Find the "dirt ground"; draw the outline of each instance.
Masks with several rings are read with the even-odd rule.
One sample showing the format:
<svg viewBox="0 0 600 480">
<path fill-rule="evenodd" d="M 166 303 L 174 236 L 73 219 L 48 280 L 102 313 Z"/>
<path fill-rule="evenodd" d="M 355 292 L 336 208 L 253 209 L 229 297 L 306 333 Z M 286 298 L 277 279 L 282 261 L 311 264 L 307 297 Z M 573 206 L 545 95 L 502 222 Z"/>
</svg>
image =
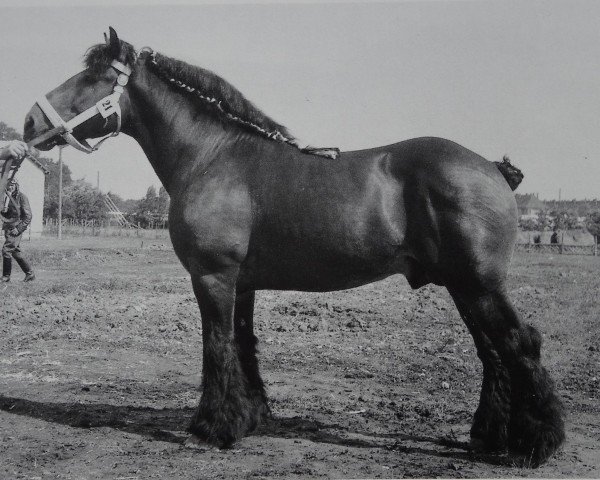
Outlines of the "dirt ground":
<svg viewBox="0 0 600 480">
<path fill-rule="evenodd" d="M 199 397 L 201 362 L 201 323 L 187 274 L 179 264 L 167 240 L 124 238 L 89 238 L 24 242 L 24 249 L 36 267 L 37 281 L 23 285 L 19 271 L 0 293 L 0 477 L 80 479 L 267 478 L 532 477 L 600 477 L 600 333 L 598 297 L 600 290 L 600 257 L 519 254 L 513 262 L 509 287 L 515 304 L 527 320 L 538 327 L 544 336 L 543 360 L 555 379 L 568 413 L 568 440 L 563 450 L 537 470 L 514 466 L 508 457 L 474 454 L 465 447 L 470 421 L 478 400 L 481 370 L 474 346 L 445 290 L 429 286 L 413 292 L 403 277 L 395 277 L 357 289 L 323 294 L 264 291 L 257 294 L 256 323 L 261 365 L 274 418 L 229 450 L 185 448 L 185 430 Z"/>
</svg>

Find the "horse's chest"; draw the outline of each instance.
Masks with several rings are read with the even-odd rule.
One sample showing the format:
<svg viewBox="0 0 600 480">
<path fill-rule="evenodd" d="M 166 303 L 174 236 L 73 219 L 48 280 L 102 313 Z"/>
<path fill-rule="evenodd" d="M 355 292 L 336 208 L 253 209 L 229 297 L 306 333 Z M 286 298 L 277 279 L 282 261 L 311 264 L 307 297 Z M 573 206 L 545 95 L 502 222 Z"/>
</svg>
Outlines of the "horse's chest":
<svg viewBox="0 0 600 480">
<path fill-rule="evenodd" d="M 236 251 L 236 255 L 244 254 L 247 247 L 250 234 L 251 221 L 250 198 L 243 192 L 232 190 L 219 190 L 210 195 L 187 194 L 182 196 L 173 202 L 170 212 L 171 233 L 175 243 L 209 254 L 220 255 L 225 251 L 229 252 Z"/>
</svg>

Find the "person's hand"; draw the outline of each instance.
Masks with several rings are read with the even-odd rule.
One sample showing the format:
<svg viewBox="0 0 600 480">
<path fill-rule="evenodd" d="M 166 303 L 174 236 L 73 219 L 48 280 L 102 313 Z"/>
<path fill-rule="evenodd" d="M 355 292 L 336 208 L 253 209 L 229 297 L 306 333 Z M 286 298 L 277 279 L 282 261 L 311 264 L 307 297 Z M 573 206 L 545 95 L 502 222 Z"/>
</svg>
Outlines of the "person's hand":
<svg viewBox="0 0 600 480">
<path fill-rule="evenodd" d="M 19 230 L 16 228 L 14 228 L 9 231 L 10 236 L 11 235 L 14 236 L 18 236 L 19 234 Z"/>
<path fill-rule="evenodd" d="M 12 157 L 17 158 L 24 156 L 27 153 L 28 147 L 26 143 L 22 141 L 18 140 L 13 140 L 5 147 L 8 151 L 8 152 Z"/>
</svg>

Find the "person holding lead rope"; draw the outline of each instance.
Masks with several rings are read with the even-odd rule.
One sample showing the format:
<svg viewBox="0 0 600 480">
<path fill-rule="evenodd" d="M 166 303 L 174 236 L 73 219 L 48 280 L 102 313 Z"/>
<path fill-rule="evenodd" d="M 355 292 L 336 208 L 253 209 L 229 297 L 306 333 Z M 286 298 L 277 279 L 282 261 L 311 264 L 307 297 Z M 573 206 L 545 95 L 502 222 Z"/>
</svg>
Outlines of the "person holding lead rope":
<svg viewBox="0 0 600 480">
<path fill-rule="evenodd" d="M 2 227 L 5 237 L 5 242 L 2 248 L 3 265 L 2 282 L 9 282 L 12 269 L 12 258 L 15 259 L 25 274 L 24 282 L 35 280 L 35 274 L 27 261 L 21 256 L 20 244 L 23 232 L 28 228 L 32 218 L 31 210 L 27 196 L 19 190 L 18 183 L 13 179 L 7 185 L 5 201 L 1 208 L 1 215 L 4 223 Z M 26 143 L 18 140 L 14 140 L 0 148 L 0 160 L 6 160 L 10 158 L 18 159 L 28 153 L 28 147 Z"/>
</svg>

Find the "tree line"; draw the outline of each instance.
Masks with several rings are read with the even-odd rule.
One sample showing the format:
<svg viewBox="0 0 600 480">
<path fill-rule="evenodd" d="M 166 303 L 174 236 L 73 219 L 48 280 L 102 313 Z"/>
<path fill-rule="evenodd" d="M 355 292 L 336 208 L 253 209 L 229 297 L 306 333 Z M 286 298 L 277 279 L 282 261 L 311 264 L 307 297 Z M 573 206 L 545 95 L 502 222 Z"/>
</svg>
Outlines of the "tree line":
<svg viewBox="0 0 600 480">
<path fill-rule="evenodd" d="M 84 179 L 73 180 L 71 170 L 63 162 L 63 178 L 62 217 L 83 220 L 103 220 L 111 218 L 113 214 L 109 209 L 104 194 Z M 144 228 L 156 225 L 167 225 L 168 210 L 170 201 L 169 195 L 161 185 L 158 192 L 153 184 L 147 188 L 146 195 L 140 199 L 124 199 L 115 193 L 109 192 L 110 199 L 128 221 Z M 59 189 L 59 164 L 51 159 L 39 159 L 49 172 L 45 177 L 44 218 L 58 219 Z"/>
<path fill-rule="evenodd" d="M 539 201 L 540 207 L 542 207 L 535 216 L 521 216 L 519 220 L 519 229 L 526 231 L 578 230 L 584 230 L 596 236 L 600 236 L 600 200 L 596 199 L 589 200 L 549 200 Z M 516 194 L 517 203 L 524 203 L 529 198 L 533 197 L 533 195 Z"/>
<path fill-rule="evenodd" d="M 63 162 L 62 171 L 62 183 L 63 187 L 62 202 L 62 218 L 84 220 L 108 220 L 112 215 L 105 200 L 105 195 L 90 183 L 82 179 L 73 179 L 71 170 Z M 109 192 L 110 198 L 127 220 L 144 228 L 153 225 L 166 225 L 170 199 L 165 189 L 161 186 L 158 191 L 152 184 L 147 190 L 146 195 L 140 199 L 124 199 L 118 195 Z M 60 165 L 51 158 L 41 156 L 37 159 L 46 169 L 49 173 L 45 175 L 44 196 L 44 218 L 58 219 Z M 3 122 L 0 122 L 0 140 L 10 140 L 17 139 L 22 140 L 22 136 L 14 129 Z"/>
</svg>

